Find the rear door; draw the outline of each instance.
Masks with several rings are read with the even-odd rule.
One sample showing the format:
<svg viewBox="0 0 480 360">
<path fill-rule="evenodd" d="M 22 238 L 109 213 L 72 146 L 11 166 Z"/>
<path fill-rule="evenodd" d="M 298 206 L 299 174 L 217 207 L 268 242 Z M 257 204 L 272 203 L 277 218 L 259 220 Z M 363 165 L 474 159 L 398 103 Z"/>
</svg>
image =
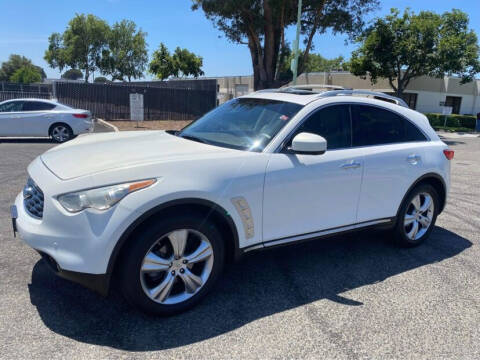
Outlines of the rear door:
<svg viewBox="0 0 480 360">
<path fill-rule="evenodd" d="M 49 127 L 54 121 L 55 113 L 51 111 L 56 105 L 47 102 L 37 101 L 25 101 L 23 107 L 22 121 L 26 136 L 47 136 L 48 134 Z"/>
<path fill-rule="evenodd" d="M 23 126 L 22 119 L 23 101 L 19 100 L 15 100 L 4 103 L 0 105 L 0 136 L 22 136 L 24 131 Z"/>
<path fill-rule="evenodd" d="M 404 195 L 413 182 L 423 174 L 424 145 L 427 140 L 426 136 L 411 122 L 401 115 L 380 107 L 365 105 L 352 105 L 352 140 L 354 148 L 363 149 L 364 159 L 364 170 L 357 218 L 358 222 L 381 219 L 395 216 Z"/>
</svg>

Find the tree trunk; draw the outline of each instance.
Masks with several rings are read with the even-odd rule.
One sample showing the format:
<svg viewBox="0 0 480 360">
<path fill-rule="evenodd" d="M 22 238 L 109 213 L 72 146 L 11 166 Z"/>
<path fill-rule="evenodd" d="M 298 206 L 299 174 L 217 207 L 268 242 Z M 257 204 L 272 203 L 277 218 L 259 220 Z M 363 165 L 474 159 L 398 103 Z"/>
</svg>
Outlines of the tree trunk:
<svg viewBox="0 0 480 360">
<path fill-rule="evenodd" d="M 265 33 L 264 38 L 264 54 L 263 58 L 265 75 L 265 79 L 264 88 L 268 88 L 273 86 L 274 79 L 275 73 L 275 69 L 276 61 L 274 61 L 276 51 L 275 50 L 275 45 L 278 45 L 279 39 L 275 40 L 275 33 L 272 15 L 272 10 L 270 6 L 269 1 L 264 1 L 264 19 L 265 23 L 264 30 Z"/>
<path fill-rule="evenodd" d="M 85 83 L 88 83 L 88 80 L 90 75 L 88 65 L 85 70 Z"/>
<path fill-rule="evenodd" d="M 396 97 L 401 98 L 402 98 L 403 93 L 404 89 L 404 83 L 403 79 L 399 76 L 398 80 L 397 81 Z"/>
</svg>

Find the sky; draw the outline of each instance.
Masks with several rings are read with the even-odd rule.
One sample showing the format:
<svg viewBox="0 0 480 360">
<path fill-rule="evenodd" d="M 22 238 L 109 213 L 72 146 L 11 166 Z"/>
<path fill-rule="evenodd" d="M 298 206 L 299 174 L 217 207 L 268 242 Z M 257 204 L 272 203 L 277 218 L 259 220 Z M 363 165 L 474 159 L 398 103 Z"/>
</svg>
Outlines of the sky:
<svg viewBox="0 0 480 360">
<path fill-rule="evenodd" d="M 110 25 L 123 19 L 133 20 L 143 31 L 147 32 L 147 40 L 150 55 L 162 41 L 172 51 L 178 46 L 185 48 L 203 57 L 203 69 L 206 76 L 249 75 L 253 72 L 248 46 L 230 43 L 205 17 L 202 11 L 191 11 L 191 0 L 84 0 L 80 1 L 64 0 L 0 0 L 0 62 L 5 61 L 11 53 L 23 55 L 31 59 L 35 65 L 42 66 L 50 78 L 59 78 L 59 71 L 50 68 L 43 58 L 45 50 L 48 46 L 48 36 L 54 32 L 63 32 L 71 18 L 77 13 L 91 13 L 107 21 Z M 380 7 L 367 17 L 367 21 L 385 15 L 393 6 L 402 10 L 408 7 L 417 12 L 421 10 L 430 10 L 440 13 L 451 10 L 454 6 L 470 15 L 470 26 L 480 37 L 480 0 L 380 0 Z M 327 33 L 314 37 L 315 52 L 329 58 L 341 55 L 348 59 L 352 51 L 356 48 L 356 44 L 345 44 L 346 36 Z M 286 30 L 286 38 L 291 42 L 296 34 L 293 26 Z"/>
</svg>

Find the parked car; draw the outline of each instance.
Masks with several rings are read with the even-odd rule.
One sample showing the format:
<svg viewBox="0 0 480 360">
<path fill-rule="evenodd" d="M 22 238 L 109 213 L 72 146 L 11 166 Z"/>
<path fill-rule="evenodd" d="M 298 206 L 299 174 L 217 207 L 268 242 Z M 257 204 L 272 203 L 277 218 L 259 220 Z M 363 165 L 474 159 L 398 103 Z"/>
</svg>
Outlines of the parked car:
<svg viewBox="0 0 480 360">
<path fill-rule="evenodd" d="M 50 137 L 56 142 L 61 143 L 69 140 L 80 134 L 93 131 L 93 122 L 90 112 L 86 110 L 75 109 L 57 102 L 43 99 L 15 99 L 0 102 L 0 137 Z"/>
<path fill-rule="evenodd" d="M 419 245 L 430 235 L 437 217 L 445 206 L 450 180 L 450 161 L 454 154 L 439 138 L 424 115 L 410 109 L 400 100 L 387 95 L 343 90 L 319 93 L 294 89 L 258 92 L 226 102 L 179 132 L 152 131 L 100 134 L 79 138 L 49 150 L 32 162 L 28 168 L 29 178 L 23 192 L 17 196 L 12 212 L 14 226 L 23 240 L 42 255 L 58 275 L 106 294 L 111 284 L 118 284 L 129 302 L 145 312 L 163 315 L 177 313 L 193 306 L 208 293 L 221 273 L 225 262 L 238 259 L 247 252 L 367 228 L 388 228 L 397 243 L 406 247 Z"/>
</svg>

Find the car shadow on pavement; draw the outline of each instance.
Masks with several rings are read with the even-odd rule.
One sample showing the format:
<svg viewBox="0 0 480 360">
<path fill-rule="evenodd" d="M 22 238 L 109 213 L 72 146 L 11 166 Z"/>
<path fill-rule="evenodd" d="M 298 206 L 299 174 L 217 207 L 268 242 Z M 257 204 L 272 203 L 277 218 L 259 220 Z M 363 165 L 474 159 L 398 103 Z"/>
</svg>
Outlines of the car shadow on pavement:
<svg viewBox="0 0 480 360">
<path fill-rule="evenodd" d="M 445 144 L 453 146 L 456 145 L 464 145 L 465 143 L 465 142 L 453 140 L 449 140 L 443 139 L 442 140 Z"/>
<path fill-rule="evenodd" d="M 173 348 L 202 341 L 231 331 L 255 320 L 323 299 L 334 301 L 344 306 L 369 306 L 369 304 L 349 299 L 341 294 L 346 291 L 378 282 L 410 270 L 450 258 L 460 253 L 472 245 L 470 241 L 443 228 L 436 227 L 428 241 L 420 247 L 409 249 L 401 249 L 390 244 L 387 233 L 373 232 L 363 232 L 270 250 L 248 256 L 239 263 L 229 266 L 219 283 L 200 305 L 185 313 L 167 318 L 149 317 L 132 310 L 117 293 L 105 299 L 88 290 L 53 275 L 41 259 L 34 267 L 29 287 L 31 302 L 36 307 L 41 318 L 47 327 L 56 333 L 84 343 L 101 345 L 129 351 L 147 351 Z"/>
<path fill-rule="evenodd" d="M 19 144 L 23 143 L 27 144 L 36 143 L 42 144 L 40 143 L 50 143 L 54 144 L 53 140 L 49 138 L 1 138 L 0 136 L 0 143 L 19 143 Z"/>
</svg>

